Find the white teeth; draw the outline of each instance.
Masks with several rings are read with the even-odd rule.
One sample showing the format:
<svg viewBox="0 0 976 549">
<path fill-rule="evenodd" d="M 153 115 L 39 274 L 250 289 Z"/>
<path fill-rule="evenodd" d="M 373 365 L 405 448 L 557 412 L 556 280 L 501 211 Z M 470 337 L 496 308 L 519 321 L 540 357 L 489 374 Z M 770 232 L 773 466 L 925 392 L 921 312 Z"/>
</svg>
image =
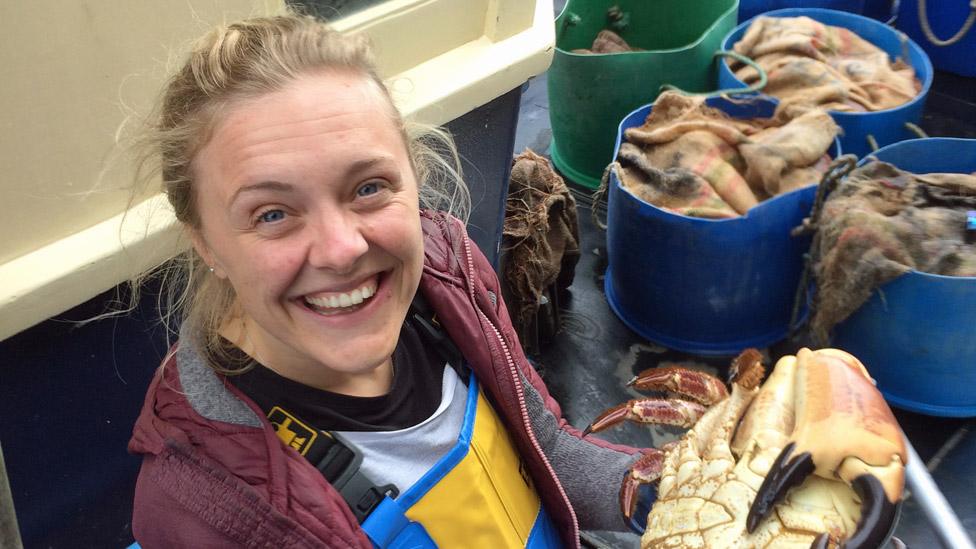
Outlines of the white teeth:
<svg viewBox="0 0 976 549">
<path fill-rule="evenodd" d="M 308 304 L 320 309 L 329 309 L 344 308 L 360 304 L 375 295 L 377 289 L 371 283 L 360 288 L 355 289 L 348 293 L 340 293 L 327 296 L 315 297 L 306 296 L 304 299 Z"/>
</svg>

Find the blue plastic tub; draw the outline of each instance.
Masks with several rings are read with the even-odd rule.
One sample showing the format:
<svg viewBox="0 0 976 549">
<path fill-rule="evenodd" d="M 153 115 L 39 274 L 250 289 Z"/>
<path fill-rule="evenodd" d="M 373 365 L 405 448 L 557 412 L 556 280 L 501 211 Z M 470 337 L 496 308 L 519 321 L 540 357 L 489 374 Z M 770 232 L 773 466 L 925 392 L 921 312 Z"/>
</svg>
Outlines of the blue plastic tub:
<svg viewBox="0 0 976 549">
<path fill-rule="evenodd" d="M 905 122 L 919 123 L 923 113 L 925 101 L 932 83 L 933 69 L 929 58 L 918 44 L 910 40 L 904 45 L 897 31 L 873 19 L 842 11 L 819 9 L 784 9 L 770 12 L 765 15 L 777 17 L 791 17 L 806 16 L 826 24 L 847 28 L 884 50 L 893 58 L 901 55 L 907 48 L 908 60 L 923 86 L 920 92 L 913 100 L 896 108 L 866 113 L 851 113 L 831 111 L 831 115 L 844 132 L 840 139 L 844 152 L 863 157 L 872 151 L 867 135 L 873 135 L 879 146 L 917 137 L 906 127 Z M 725 62 L 719 62 L 719 88 L 741 88 L 744 84 L 734 75 Z M 730 50 L 743 36 L 750 23 L 746 21 L 731 31 L 722 42 L 723 49 Z"/>
<path fill-rule="evenodd" d="M 740 0 L 739 15 L 738 21 L 742 22 L 762 13 L 779 9 L 794 8 L 818 8 L 838 10 L 861 14 L 865 6 L 865 0 Z"/>
<path fill-rule="evenodd" d="M 687 217 L 658 208 L 637 198 L 625 190 L 614 173 L 609 181 L 607 245 L 609 265 L 605 278 L 605 292 L 612 310 L 634 331 L 649 340 L 673 349 L 704 355 L 733 355 L 748 347 L 764 347 L 786 336 L 796 289 L 802 269 L 802 256 L 809 247 L 810 238 L 792 238 L 789 233 L 810 211 L 816 192 L 815 184 L 764 201 L 739 218 L 716 220 Z M 767 98 L 759 97 L 738 104 L 717 97 L 707 103 L 737 118 L 770 117 L 776 104 Z M 642 125 L 653 106 L 649 104 L 629 114 L 619 125 L 614 154 L 615 159 L 626 128 Z M 828 151 L 833 158 L 840 154 L 838 141 Z"/>
<path fill-rule="evenodd" d="M 833 345 L 851 352 L 866 365 L 885 397 L 893 406 L 920 413 L 939 416 L 965 417 L 976 416 L 976 277 L 950 277 L 911 271 L 877 289 L 866 304 L 834 329 Z M 928 138 L 904 141 L 878 150 L 874 156 L 909 171 L 917 173 L 976 171 L 976 139 Z"/>
<path fill-rule="evenodd" d="M 972 27 L 958 42 L 944 47 L 933 44 L 923 33 L 919 18 L 918 0 L 901 0 L 895 25 L 900 30 L 906 33 L 922 47 L 930 57 L 933 65 L 939 69 L 971 77 L 976 76 L 976 26 Z M 971 12 L 968 0 L 928 0 L 926 5 L 929 24 L 936 37 L 941 40 L 946 40 L 956 35 Z"/>
</svg>

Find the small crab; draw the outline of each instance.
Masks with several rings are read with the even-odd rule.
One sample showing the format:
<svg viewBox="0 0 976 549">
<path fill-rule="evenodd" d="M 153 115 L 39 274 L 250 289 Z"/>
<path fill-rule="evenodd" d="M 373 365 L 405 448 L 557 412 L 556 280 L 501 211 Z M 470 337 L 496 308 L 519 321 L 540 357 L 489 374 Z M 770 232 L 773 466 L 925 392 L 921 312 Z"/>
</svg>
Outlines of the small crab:
<svg viewBox="0 0 976 549">
<path fill-rule="evenodd" d="M 661 368 L 644 371 L 631 382 L 639 389 L 666 391 L 680 398 L 633 400 L 602 413 L 584 433 L 599 431 L 626 420 L 691 427 L 681 439 L 659 450 L 651 449 L 636 463 L 621 490 L 621 507 L 628 519 L 634 512 L 638 487 L 643 483 L 658 482 L 658 496 L 649 514 L 641 547 L 815 547 L 879 547 L 891 530 L 903 492 L 906 451 L 899 425 L 863 365 L 849 353 L 836 349 L 802 350 L 780 359 L 764 385 L 760 352 L 750 348 L 734 360 L 730 369 L 731 395 L 720 381 L 708 374 L 677 368 Z"/>
</svg>

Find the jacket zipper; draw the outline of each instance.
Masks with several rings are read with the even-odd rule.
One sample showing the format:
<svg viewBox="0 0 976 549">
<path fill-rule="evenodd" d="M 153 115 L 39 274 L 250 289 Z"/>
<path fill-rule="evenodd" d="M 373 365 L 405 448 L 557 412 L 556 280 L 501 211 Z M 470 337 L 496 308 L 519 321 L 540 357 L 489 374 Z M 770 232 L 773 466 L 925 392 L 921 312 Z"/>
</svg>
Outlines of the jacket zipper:
<svg viewBox="0 0 976 549">
<path fill-rule="evenodd" d="M 463 240 L 469 279 L 468 286 L 469 294 L 478 313 L 491 328 L 502 347 L 511 377 L 514 383 L 523 425 L 536 452 L 541 459 L 555 483 L 560 495 L 571 515 L 573 526 L 573 537 L 576 547 L 580 548 L 579 537 L 578 519 L 566 493 L 536 438 L 527 414 L 523 387 L 519 378 L 517 368 L 508 347 L 498 329 L 477 305 L 473 282 L 475 274 L 470 246 L 470 239 L 465 235 Z"/>
</svg>

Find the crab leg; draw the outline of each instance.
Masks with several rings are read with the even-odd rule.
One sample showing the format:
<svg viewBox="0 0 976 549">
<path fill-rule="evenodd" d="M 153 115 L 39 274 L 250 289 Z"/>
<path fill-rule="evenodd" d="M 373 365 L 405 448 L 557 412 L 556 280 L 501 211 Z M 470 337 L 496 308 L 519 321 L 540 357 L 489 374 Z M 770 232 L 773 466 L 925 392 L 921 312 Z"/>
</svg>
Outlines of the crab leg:
<svg viewBox="0 0 976 549">
<path fill-rule="evenodd" d="M 649 399 L 635 399 L 609 409 L 596 418 L 583 432 L 583 436 L 604 430 L 628 420 L 642 423 L 672 425 L 690 429 L 706 411 L 706 407 L 698 403 L 676 399 Z"/>
<path fill-rule="evenodd" d="M 660 476 L 663 465 L 665 453 L 660 450 L 650 448 L 645 450 L 643 455 L 636 461 L 625 478 L 621 488 L 619 499 L 622 513 L 628 521 L 633 517 L 636 507 L 640 485 L 656 482 Z"/>
<path fill-rule="evenodd" d="M 707 406 L 722 400 L 728 396 L 728 392 L 724 383 L 717 378 L 704 372 L 689 370 L 678 367 L 661 367 L 644 370 L 627 384 L 643 391 L 666 391 L 681 396 L 693 399 Z"/>
</svg>

